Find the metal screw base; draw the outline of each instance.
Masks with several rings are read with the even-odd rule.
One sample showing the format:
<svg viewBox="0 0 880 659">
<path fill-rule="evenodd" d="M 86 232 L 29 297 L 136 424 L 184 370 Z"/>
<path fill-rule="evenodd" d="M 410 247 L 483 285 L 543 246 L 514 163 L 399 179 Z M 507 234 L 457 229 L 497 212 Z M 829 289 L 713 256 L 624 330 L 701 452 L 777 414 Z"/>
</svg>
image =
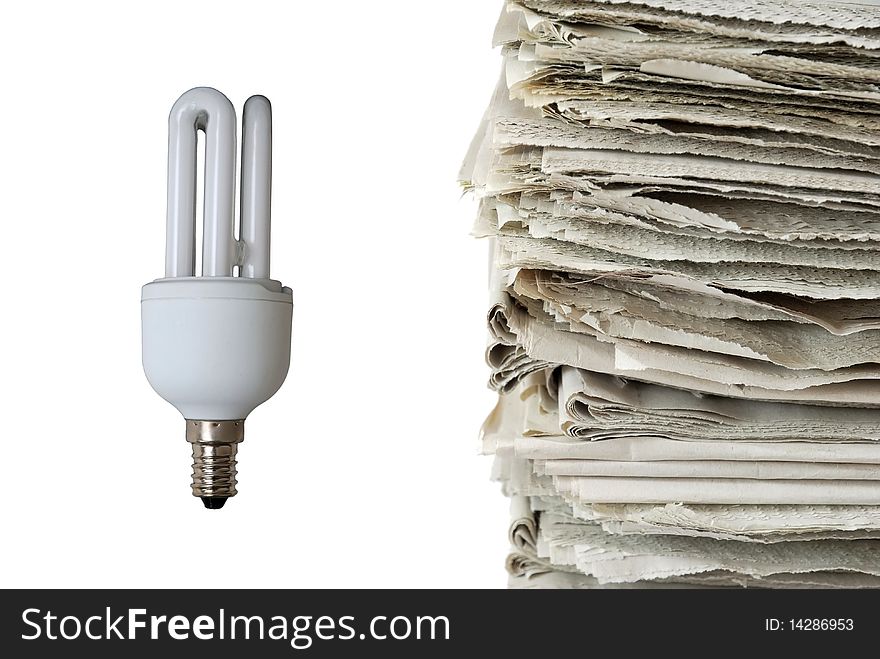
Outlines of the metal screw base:
<svg viewBox="0 0 880 659">
<path fill-rule="evenodd" d="M 193 462 L 192 494 L 201 498 L 206 508 L 213 509 L 222 508 L 228 498 L 236 494 L 236 462 L 237 446 L 244 438 L 244 420 L 217 421 L 203 420 L 186 420 L 186 440 L 192 444 Z"/>
</svg>

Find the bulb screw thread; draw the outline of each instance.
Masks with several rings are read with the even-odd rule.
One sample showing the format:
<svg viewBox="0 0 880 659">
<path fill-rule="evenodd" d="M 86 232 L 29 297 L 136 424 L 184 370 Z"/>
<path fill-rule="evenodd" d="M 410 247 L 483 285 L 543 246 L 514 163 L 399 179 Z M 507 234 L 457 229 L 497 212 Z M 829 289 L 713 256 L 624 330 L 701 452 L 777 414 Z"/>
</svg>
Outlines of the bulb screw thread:
<svg viewBox="0 0 880 659">
<path fill-rule="evenodd" d="M 221 508 L 227 499 L 237 494 L 236 485 L 236 457 L 239 443 L 244 440 L 244 419 L 212 421 L 208 420 L 186 420 L 186 439 L 192 446 L 193 463 L 192 492 L 194 496 L 201 498 L 206 508 L 213 509 Z"/>
</svg>

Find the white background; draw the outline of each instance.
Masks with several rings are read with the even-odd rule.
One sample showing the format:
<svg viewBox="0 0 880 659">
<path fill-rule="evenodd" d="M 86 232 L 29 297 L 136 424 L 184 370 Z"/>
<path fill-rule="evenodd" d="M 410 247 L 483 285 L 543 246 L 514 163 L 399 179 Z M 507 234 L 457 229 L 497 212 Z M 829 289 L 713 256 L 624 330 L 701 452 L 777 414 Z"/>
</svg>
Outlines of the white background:
<svg viewBox="0 0 880 659">
<path fill-rule="evenodd" d="M 503 587 L 508 503 L 488 479 L 489 459 L 477 457 L 477 429 L 494 401 L 485 384 L 486 246 L 469 236 L 474 203 L 460 199 L 456 173 L 496 81 L 500 64 L 490 40 L 500 1 L 450 0 L 431 4 L 411 2 L 176 2 L 17 2 L 4 8 L 0 33 L 1 214 L 3 223 L 2 334 L 2 470 L 0 474 L 0 587 Z M 181 416 L 149 388 L 140 365 L 139 287 L 163 273 L 167 113 L 179 94 L 198 84 L 218 87 L 239 107 L 254 92 L 270 97 L 276 114 L 272 275 L 294 289 L 294 335 L 291 371 L 281 392 L 251 415 L 240 454 L 239 494 L 221 511 L 207 511 L 189 492 L 190 453 Z"/>
</svg>

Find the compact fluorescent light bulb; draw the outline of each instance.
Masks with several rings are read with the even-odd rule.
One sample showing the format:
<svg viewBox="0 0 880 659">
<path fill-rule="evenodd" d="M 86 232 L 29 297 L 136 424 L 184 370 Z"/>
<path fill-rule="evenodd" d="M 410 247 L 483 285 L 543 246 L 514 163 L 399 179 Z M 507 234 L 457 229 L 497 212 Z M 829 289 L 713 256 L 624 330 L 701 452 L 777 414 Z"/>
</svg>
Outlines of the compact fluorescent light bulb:
<svg viewBox="0 0 880 659">
<path fill-rule="evenodd" d="M 142 288 L 142 347 L 144 371 L 153 389 L 182 413 L 186 421 L 186 440 L 192 444 L 193 460 L 192 492 L 207 508 L 218 509 L 236 492 L 236 445 L 244 439 L 244 420 L 253 409 L 270 398 L 282 385 L 289 367 L 292 308 L 291 290 L 269 276 L 271 171 L 271 106 L 264 96 L 250 97 L 243 107 L 240 238 L 235 240 L 236 113 L 228 98 L 212 88 L 195 88 L 182 95 L 172 108 L 169 120 L 168 193 L 165 275 Z M 197 130 L 205 133 L 204 214 L 201 277 L 195 271 Z"/>
</svg>

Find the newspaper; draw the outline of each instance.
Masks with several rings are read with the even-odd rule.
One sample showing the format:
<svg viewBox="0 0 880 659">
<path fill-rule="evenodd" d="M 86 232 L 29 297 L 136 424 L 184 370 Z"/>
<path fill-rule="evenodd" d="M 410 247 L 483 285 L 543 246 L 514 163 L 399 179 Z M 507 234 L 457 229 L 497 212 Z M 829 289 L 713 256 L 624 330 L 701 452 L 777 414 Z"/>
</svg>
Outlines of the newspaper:
<svg viewBox="0 0 880 659">
<path fill-rule="evenodd" d="M 715 439 L 763 441 L 786 440 L 834 442 L 843 441 L 880 440 L 880 409 L 850 408 L 833 408 L 802 404 L 753 401 L 708 395 L 565 367 L 560 369 L 557 397 L 560 430 L 570 437 L 596 440 L 651 435 L 673 439 Z"/>
<path fill-rule="evenodd" d="M 481 430 L 481 450 L 496 455 L 492 475 L 511 499 L 510 586 L 515 588 L 688 587 L 880 587 L 880 225 L 880 3 L 808 0 L 745 2 L 710 0 L 506 0 L 493 38 L 503 57 L 502 75 L 461 168 L 460 182 L 481 199 L 472 233 L 491 242 L 487 361 L 498 403 Z"/>
<path fill-rule="evenodd" d="M 570 515 L 564 502 L 553 498 L 538 499 L 515 495 L 512 499 L 511 538 L 526 531 L 531 542 L 524 548 L 512 547 L 506 565 L 511 577 L 510 585 L 517 588 L 680 587 L 726 587 L 735 586 L 789 588 L 819 587 L 832 588 L 876 587 L 880 582 L 870 561 L 859 561 L 859 554 L 871 550 L 877 540 L 863 537 L 859 544 L 848 545 L 857 549 L 856 554 L 849 552 L 846 566 L 826 569 L 834 560 L 814 555 L 817 547 L 834 555 L 835 539 L 811 537 L 803 551 L 797 551 L 799 543 L 764 548 L 760 545 L 732 542 L 718 543 L 718 539 L 675 538 L 659 539 L 675 546 L 672 561 L 664 554 L 652 566 L 654 579 L 642 580 L 629 571 L 633 563 L 650 560 L 659 545 L 644 532 L 623 537 L 604 532 L 594 524 L 581 524 Z M 806 551 L 810 558 L 797 573 L 775 572 L 777 562 L 793 560 L 785 554 L 803 555 Z"/>
<path fill-rule="evenodd" d="M 668 535 L 621 535 L 605 533 L 599 526 L 578 521 L 557 513 L 541 515 L 538 553 L 548 557 L 553 564 L 575 566 L 579 572 L 594 577 L 600 582 L 627 582 L 674 577 L 720 570 L 740 573 L 756 579 L 782 573 L 848 572 L 867 576 L 876 584 L 880 571 L 875 555 L 880 546 L 877 540 L 824 540 L 762 544 Z"/>
</svg>

